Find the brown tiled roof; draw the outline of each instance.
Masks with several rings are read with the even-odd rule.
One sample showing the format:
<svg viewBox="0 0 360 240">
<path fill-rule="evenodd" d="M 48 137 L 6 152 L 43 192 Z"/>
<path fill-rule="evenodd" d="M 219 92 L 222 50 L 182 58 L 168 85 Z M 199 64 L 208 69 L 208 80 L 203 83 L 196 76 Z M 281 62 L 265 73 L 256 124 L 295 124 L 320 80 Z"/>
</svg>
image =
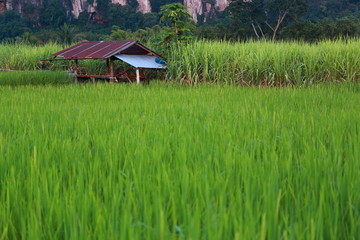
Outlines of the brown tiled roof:
<svg viewBox="0 0 360 240">
<path fill-rule="evenodd" d="M 105 59 L 117 54 L 122 51 L 132 46 L 138 42 L 134 40 L 125 40 L 123 41 L 92 41 L 82 42 L 78 44 L 51 55 L 51 56 L 58 57 L 74 58 L 85 59 Z"/>
</svg>

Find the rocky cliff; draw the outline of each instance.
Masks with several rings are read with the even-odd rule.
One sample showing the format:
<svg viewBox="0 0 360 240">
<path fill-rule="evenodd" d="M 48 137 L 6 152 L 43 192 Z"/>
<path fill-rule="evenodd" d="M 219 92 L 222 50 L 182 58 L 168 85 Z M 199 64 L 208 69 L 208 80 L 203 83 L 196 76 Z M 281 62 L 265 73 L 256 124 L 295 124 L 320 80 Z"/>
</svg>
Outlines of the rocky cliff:
<svg viewBox="0 0 360 240">
<path fill-rule="evenodd" d="M 198 15 L 204 15 L 206 21 L 207 18 L 215 15 L 217 11 L 223 11 L 228 5 L 230 0 L 183 0 L 184 5 L 188 7 L 189 12 L 196 22 Z M 63 2 L 64 7 L 68 10 L 68 12 L 72 17 L 77 18 L 81 12 L 86 11 L 90 13 L 96 13 L 97 2 L 102 0 L 57 0 Z M 0 0 L 0 13 L 2 13 L 6 10 L 13 10 L 21 14 L 23 13 L 23 7 L 30 4 L 36 7 L 41 7 L 46 0 Z M 140 12 L 145 13 L 151 12 L 152 11 L 150 0 L 137 0 L 138 4 L 137 10 Z M 113 4 L 117 4 L 126 5 L 128 0 L 110 0 Z"/>
</svg>

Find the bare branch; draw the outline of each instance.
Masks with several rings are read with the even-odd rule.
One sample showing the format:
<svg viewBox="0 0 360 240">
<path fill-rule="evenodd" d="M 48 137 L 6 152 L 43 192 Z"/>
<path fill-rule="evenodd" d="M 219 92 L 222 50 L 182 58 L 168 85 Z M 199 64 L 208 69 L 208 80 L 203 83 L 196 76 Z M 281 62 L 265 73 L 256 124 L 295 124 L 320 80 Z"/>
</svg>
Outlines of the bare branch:
<svg viewBox="0 0 360 240">
<path fill-rule="evenodd" d="M 257 31 L 253 23 L 251 23 L 251 24 L 253 28 L 254 32 L 258 39 L 260 38 L 258 33 L 257 32 Z"/>
<path fill-rule="evenodd" d="M 273 32 L 274 30 L 274 29 L 266 20 L 265 23 Z"/>
<path fill-rule="evenodd" d="M 261 33 L 263 38 L 265 38 L 264 32 L 263 31 L 260 25 L 258 25 L 260 24 L 256 22 L 257 25 Z"/>
</svg>

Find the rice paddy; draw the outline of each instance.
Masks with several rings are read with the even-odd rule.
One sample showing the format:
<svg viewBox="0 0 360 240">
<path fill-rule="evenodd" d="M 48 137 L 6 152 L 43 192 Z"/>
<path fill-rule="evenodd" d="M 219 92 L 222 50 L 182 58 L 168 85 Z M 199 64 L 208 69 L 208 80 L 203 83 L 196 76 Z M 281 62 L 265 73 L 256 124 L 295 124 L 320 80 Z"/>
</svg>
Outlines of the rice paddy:
<svg viewBox="0 0 360 240">
<path fill-rule="evenodd" d="M 18 71 L 0 72 L 0 239 L 177 239 L 207 240 L 242 239 L 360 239 L 360 70 L 359 65 L 360 40 L 348 39 L 310 44 L 299 42 L 251 42 L 241 43 L 197 41 L 171 48 L 166 54 L 168 64 L 167 82 L 151 81 L 150 85 L 112 84 L 73 84 L 73 79 L 64 71 L 70 66 L 60 62 L 49 63 L 45 66 L 55 71 L 41 71 L 39 61 L 62 49 L 58 44 L 31 46 L 20 44 L 0 44 L 0 69 Z M 82 61 L 80 69 L 96 75 L 105 71 L 105 61 L 92 61 Z"/>
<path fill-rule="evenodd" d="M 64 72 L 56 71 L 57 72 L 47 71 L 17 71 L 13 72 L 0 72 L 0 86 L 11 86 L 34 85 L 45 85 L 50 84 L 57 85 L 73 83 L 74 81 L 72 77 L 68 73 Z"/>
<path fill-rule="evenodd" d="M 301 88 L 260 88 L 213 85 L 194 87 L 152 82 L 149 86 L 113 84 L 22 86 L 0 86 L 0 239 L 237 239 L 358 239 L 360 235 L 360 89 L 359 83 L 325 84 Z"/>
</svg>

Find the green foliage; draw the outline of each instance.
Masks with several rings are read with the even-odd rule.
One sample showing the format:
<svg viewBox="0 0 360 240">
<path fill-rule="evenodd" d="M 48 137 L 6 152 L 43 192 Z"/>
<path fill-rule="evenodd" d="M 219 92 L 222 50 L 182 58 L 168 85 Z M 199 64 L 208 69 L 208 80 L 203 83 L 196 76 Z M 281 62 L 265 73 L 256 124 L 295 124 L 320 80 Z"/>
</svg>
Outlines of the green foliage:
<svg viewBox="0 0 360 240">
<path fill-rule="evenodd" d="M 27 32 L 31 31 L 31 24 L 27 20 L 20 17 L 16 12 L 12 11 L 6 11 L 2 16 L 0 13 L 0 38 L 1 40 L 5 39 L 14 38 L 21 35 L 25 32 Z"/>
<path fill-rule="evenodd" d="M 105 40 L 137 40 L 146 45 L 155 51 L 159 53 L 164 53 L 164 49 L 161 46 L 162 43 L 165 36 L 167 36 L 167 35 L 170 30 L 166 27 L 162 27 L 158 25 L 157 25 L 150 28 L 142 29 L 132 32 L 134 31 L 128 30 L 124 30 L 117 26 L 113 26 L 111 34 L 107 37 L 106 36 Z"/>
<path fill-rule="evenodd" d="M 67 45 L 69 45 L 75 41 L 76 39 L 76 30 L 75 28 L 71 26 L 66 23 L 64 25 L 60 27 L 57 33 L 58 38 L 60 43 Z"/>
<path fill-rule="evenodd" d="M 126 2 L 128 6 L 129 6 L 136 10 L 138 8 L 139 4 L 137 0 L 127 0 Z"/>
<path fill-rule="evenodd" d="M 108 19 L 109 23 L 112 27 L 114 25 L 118 26 L 123 29 L 129 29 L 134 31 L 142 27 L 143 25 L 143 14 L 136 12 L 136 9 L 128 5 L 123 6 L 116 4 L 112 4 L 109 10 Z"/>
<path fill-rule="evenodd" d="M 96 9 L 98 13 L 102 16 L 103 20 L 107 21 L 108 20 L 108 16 L 111 0 L 100 0 L 102 1 L 97 1 L 97 5 Z"/>
<path fill-rule="evenodd" d="M 147 13 L 143 15 L 143 27 L 146 28 L 150 28 L 159 24 L 160 20 L 160 15 L 157 13 Z"/>
<path fill-rule="evenodd" d="M 86 11 L 84 11 L 80 13 L 78 18 L 76 22 L 77 25 L 84 26 L 88 24 L 90 16 L 88 12 Z"/>
<path fill-rule="evenodd" d="M 36 11 L 36 6 L 31 3 L 24 3 L 23 7 L 22 8 L 22 12 L 26 15 L 30 15 L 35 13 Z"/>
<path fill-rule="evenodd" d="M 40 41 L 36 36 L 29 32 L 25 32 L 21 37 L 17 37 L 17 42 L 20 42 L 26 44 L 33 45 L 40 44 Z"/>
<path fill-rule="evenodd" d="M 166 5 L 161 7 L 161 13 L 160 11 L 161 16 L 160 20 L 166 23 L 171 26 L 171 32 L 170 30 L 164 40 L 164 43 L 178 42 L 180 41 L 189 40 L 192 36 L 192 24 L 191 17 L 187 10 L 187 7 L 182 4 L 178 3 L 174 3 Z"/>
<path fill-rule="evenodd" d="M 232 21 L 235 26 L 240 25 L 247 27 L 249 30 L 251 27 L 254 33 L 257 38 L 268 38 L 274 40 L 276 39 L 279 30 L 290 17 L 293 17 L 300 13 L 300 10 L 304 9 L 306 5 L 303 0 L 258 0 L 250 1 L 236 0 L 232 0 L 229 7 L 229 11 Z"/>
<path fill-rule="evenodd" d="M 58 27 L 64 24 L 67 20 L 66 10 L 60 1 L 50 0 L 51 1 L 46 1 L 43 6 L 40 10 L 40 14 L 39 21 L 43 26 L 49 26 Z"/>
<path fill-rule="evenodd" d="M 117 26 L 113 26 L 111 34 L 105 39 L 108 40 L 132 40 L 136 39 L 134 37 L 133 31 L 132 33 L 130 30 L 123 30 L 119 27 Z"/>
<path fill-rule="evenodd" d="M 299 89 L 263 89 L 220 86 L 206 86 L 191 88 L 168 85 L 151 85 L 146 87 L 114 84 L 80 85 L 0 88 L 0 232 L 3 239 L 156 239 L 207 239 L 211 240 L 250 239 L 357 239 L 360 234 L 359 222 L 360 178 L 360 138 L 359 85 L 345 86 L 340 84 Z"/>
<path fill-rule="evenodd" d="M 360 4 L 355 1 L 329 1 L 325 0 L 317 1 L 298 1 L 294 1 L 260 0 L 248 1 L 234 0 L 226 10 L 222 17 L 212 22 L 211 21 L 205 24 L 201 24 L 199 31 L 201 37 L 211 36 L 216 39 L 235 39 L 264 38 L 273 39 L 275 35 L 276 39 L 305 39 L 311 41 L 327 38 L 332 38 L 337 37 L 344 32 L 345 35 L 356 36 L 358 33 L 360 13 Z M 329 22 L 334 22 L 338 19 L 348 19 L 347 21 L 350 25 L 346 26 L 346 31 L 340 31 L 342 29 L 330 26 L 331 32 L 325 26 L 322 19 L 329 19 Z M 279 17 L 284 19 L 278 24 Z M 314 33 L 312 36 L 308 35 L 309 31 Z M 313 32 L 316 29 L 322 32 Z M 210 28 L 215 25 L 214 29 Z M 295 37 L 300 35 L 300 38 Z"/>
<path fill-rule="evenodd" d="M 181 0 L 149 0 L 152 8 L 152 11 L 156 12 L 160 12 L 161 11 L 161 7 L 168 4 L 177 3 L 183 3 L 183 1 Z"/>
<path fill-rule="evenodd" d="M 360 36 L 360 24 L 359 20 L 355 19 L 345 18 L 341 19 L 331 20 L 327 18 L 324 18 L 317 23 L 313 23 L 309 21 L 301 22 L 296 22 L 286 27 L 282 30 L 281 35 L 283 39 L 295 39 L 299 40 L 312 41 L 317 41 L 320 39 L 337 39 L 343 37 L 356 37 Z"/>
</svg>

